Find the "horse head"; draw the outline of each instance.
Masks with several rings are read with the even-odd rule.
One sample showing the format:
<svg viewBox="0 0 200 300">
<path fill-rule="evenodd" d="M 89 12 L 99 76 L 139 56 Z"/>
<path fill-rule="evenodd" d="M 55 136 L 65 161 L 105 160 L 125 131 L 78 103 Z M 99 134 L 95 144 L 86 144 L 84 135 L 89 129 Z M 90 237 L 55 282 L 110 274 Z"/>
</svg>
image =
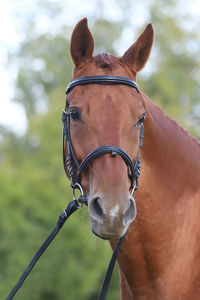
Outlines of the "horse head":
<svg viewBox="0 0 200 300">
<path fill-rule="evenodd" d="M 105 239 L 118 238 L 126 232 L 130 223 L 136 218 L 136 211 L 135 200 L 131 194 L 129 170 L 129 166 L 123 156 L 125 152 L 134 164 L 137 159 L 138 151 L 140 127 L 144 120 L 145 111 L 140 94 L 136 88 L 122 84 L 102 84 L 95 83 L 91 84 L 81 84 L 68 91 L 67 99 L 70 127 L 70 137 L 73 148 L 78 164 L 82 163 L 89 153 L 102 146 L 114 146 L 119 149 L 123 149 L 123 155 L 119 155 L 115 151 L 98 156 L 88 162 L 81 175 L 81 185 L 85 195 L 88 195 L 88 207 L 92 231 L 98 236 Z M 153 29 L 151 24 L 148 24 L 144 31 L 133 45 L 120 57 L 113 56 L 109 54 L 104 53 L 93 56 L 94 43 L 93 37 L 87 25 L 87 19 L 83 19 L 76 26 L 72 34 L 70 52 L 74 64 L 73 81 L 77 79 L 94 76 L 99 76 L 101 77 L 106 75 L 127 78 L 136 81 L 137 72 L 143 68 L 150 54 L 153 41 Z M 65 158 L 70 147 L 65 146 Z M 78 168 L 73 160 L 73 168 Z M 67 167 L 67 159 L 64 162 Z M 70 176 L 69 171 L 66 172 Z"/>
</svg>

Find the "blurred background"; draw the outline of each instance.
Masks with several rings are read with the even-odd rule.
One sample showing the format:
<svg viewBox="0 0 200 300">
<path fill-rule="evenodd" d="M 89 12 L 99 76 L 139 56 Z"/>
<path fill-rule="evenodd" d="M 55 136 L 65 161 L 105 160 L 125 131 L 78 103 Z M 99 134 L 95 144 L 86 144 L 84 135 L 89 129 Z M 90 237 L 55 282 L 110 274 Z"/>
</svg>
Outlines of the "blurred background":
<svg viewBox="0 0 200 300">
<path fill-rule="evenodd" d="M 120 56 L 132 44 L 148 22 L 152 22 L 155 30 L 155 41 L 151 57 L 145 68 L 138 77 L 138 83 L 154 102 L 158 103 L 168 115 L 174 118 L 193 135 L 200 140 L 200 13 L 198 0 L 189 1 L 179 0 L 122 0 L 65 1 L 57 0 L 0 0 L 0 90 L 1 94 L 0 107 L 0 298 L 5 299 L 7 295 L 41 244 L 53 228 L 60 213 L 71 198 L 71 191 L 63 170 L 61 141 L 62 137 L 61 113 L 65 103 L 65 89 L 71 78 L 72 64 L 69 54 L 70 36 L 75 25 L 83 16 L 88 18 L 90 28 L 95 38 L 95 53 L 106 51 Z M 98 295 L 111 253 L 109 243 L 94 237 L 90 231 L 87 210 L 83 208 L 70 218 L 56 239 L 42 258 L 15 298 L 23 300 L 50 300 L 79 299 L 96 300 Z M 119 300 L 119 283 L 118 272 L 116 267 L 107 299 L 112 300 Z"/>
</svg>

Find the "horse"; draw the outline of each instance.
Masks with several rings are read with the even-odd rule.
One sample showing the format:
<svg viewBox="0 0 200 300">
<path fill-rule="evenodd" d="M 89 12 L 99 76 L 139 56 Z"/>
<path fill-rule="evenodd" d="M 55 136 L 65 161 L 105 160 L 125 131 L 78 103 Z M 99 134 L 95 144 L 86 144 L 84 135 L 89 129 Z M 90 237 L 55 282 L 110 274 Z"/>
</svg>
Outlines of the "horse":
<svg viewBox="0 0 200 300">
<path fill-rule="evenodd" d="M 162 109 L 153 103 L 144 92 L 138 90 L 135 82 L 138 73 L 145 65 L 149 57 L 154 39 L 154 29 L 150 22 L 137 39 L 120 58 L 107 53 L 93 55 L 94 41 L 92 34 L 88 27 L 87 20 L 85 17 L 76 25 L 71 36 L 70 53 L 74 65 L 72 81 L 79 81 L 68 91 L 67 100 L 67 107 L 70 117 L 70 139 L 76 160 L 71 161 L 71 169 L 67 158 L 70 150 L 64 141 L 64 163 L 67 175 L 70 179 L 72 169 L 76 169 L 94 149 L 108 149 L 103 154 L 95 156 L 93 160 L 87 160 L 87 168 L 82 170 L 81 179 L 82 194 L 86 194 L 91 228 L 94 234 L 103 239 L 108 239 L 113 249 L 117 239 L 126 234 L 117 259 L 120 276 L 120 295 L 122 300 L 154 299 L 165 300 L 196 300 L 200 298 L 200 187 L 199 183 L 200 173 L 200 145 L 195 138 L 191 137 L 177 122 L 165 114 Z M 137 166 L 140 172 L 139 185 L 131 184 L 130 167 L 131 163 L 126 160 L 129 156 L 135 167 L 137 160 L 140 151 L 140 166 Z M 113 78 L 117 78 L 117 84 L 90 82 L 84 81 L 88 78 Z M 137 146 L 141 143 L 141 126 L 144 126 L 144 138 L 142 147 Z M 119 82 L 119 78 L 125 79 L 125 84 Z M 135 86 L 128 86 L 129 79 Z M 113 147 L 114 151 L 108 152 Z M 82 78 L 84 83 L 80 84 Z"/>
</svg>

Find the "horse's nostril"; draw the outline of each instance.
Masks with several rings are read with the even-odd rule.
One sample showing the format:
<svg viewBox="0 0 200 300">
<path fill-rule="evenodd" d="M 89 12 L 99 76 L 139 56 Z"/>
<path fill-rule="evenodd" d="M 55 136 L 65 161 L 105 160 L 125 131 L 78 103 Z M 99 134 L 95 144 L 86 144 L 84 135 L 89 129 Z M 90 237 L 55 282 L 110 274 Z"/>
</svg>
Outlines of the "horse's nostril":
<svg viewBox="0 0 200 300">
<path fill-rule="evenodd" d="M 92 202 L 93 209 L 96 215 L 100 217 L 104 216 L 103 215 L 103 211 L 101 207 L 101 200 L 98 196 L 97 198 L 94 198 Z"/>
<path fill-rule="evenodd" d="M 132 222 L 136 217 L 136 211 L 137 213 L 136 206 L 134 198 L 131 198 L 129 201 L 128 209 L 127 210 L 125 214 L 124 219 L 125 224 Z"/>
</svg>

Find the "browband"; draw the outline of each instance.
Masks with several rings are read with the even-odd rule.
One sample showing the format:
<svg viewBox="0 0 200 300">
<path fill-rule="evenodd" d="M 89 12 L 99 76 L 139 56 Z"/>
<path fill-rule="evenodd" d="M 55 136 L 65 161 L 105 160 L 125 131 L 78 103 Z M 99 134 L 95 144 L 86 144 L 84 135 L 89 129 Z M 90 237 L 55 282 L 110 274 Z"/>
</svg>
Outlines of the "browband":
<svg viewBox="0 0 200 300">
<path fill-rule="evenodd" d="M 120 84 L 132 87 L 136 89 L 139 94 L 139 87 L 135 81 L 131 79 L 119 76 L 105 75 L 99 75 L 97 76 L 93 76 L 83 77 L 76 79 L 69 83 L 69 84 L 66 90 L 66 94 L 68 94 L 75 86 L 80 85 L 94 84 L 113 85 Z"/>
</svg>

